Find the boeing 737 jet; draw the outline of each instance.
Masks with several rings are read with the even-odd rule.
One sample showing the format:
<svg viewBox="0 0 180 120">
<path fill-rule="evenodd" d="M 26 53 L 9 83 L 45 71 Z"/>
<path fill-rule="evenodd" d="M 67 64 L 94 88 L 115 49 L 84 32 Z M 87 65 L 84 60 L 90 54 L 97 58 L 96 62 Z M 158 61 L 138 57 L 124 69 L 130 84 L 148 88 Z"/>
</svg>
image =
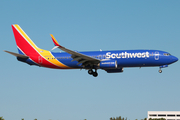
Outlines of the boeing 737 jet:
<svg viewBox="0 0 180 120">
<path fill-rule="evenodd" d="M 53 52 L 39 48 L 33 42 L 28 36 L 21 28 L 19 25 L 15 24 L 12 27 L 12 28 L 19 53 L 9 52 L 11 51 L 4 51 L 11 54 L 17 57 L 17 60 L 24 62 L 30 65 L 42 66 L 43 67 L 58 69 L 85 69 L 89 71 L 87 72 L 95 77 L 99 76 L 98 75 L 97 70 L 100 69 L 104 70 L 108 73 L 118 73 L 123 72 L 123 68 L 130 67 L 154 67 L 156 66 L 160 68 L 158 73 L 162 72 L 161 68 L 168 67 L 168 65 L 178 61 L 178 58 L 172 55 L 167 52 L 156 50 L 117 50 L 111 51 L 113 50 L 105 51 L 95 51 L 79 52 L 71 50 L 60 45 L 52 34 L 51 35 L 52 40 L 56 46 L 52 49 L 58 48 L 65 52 Z"/>
</svg>

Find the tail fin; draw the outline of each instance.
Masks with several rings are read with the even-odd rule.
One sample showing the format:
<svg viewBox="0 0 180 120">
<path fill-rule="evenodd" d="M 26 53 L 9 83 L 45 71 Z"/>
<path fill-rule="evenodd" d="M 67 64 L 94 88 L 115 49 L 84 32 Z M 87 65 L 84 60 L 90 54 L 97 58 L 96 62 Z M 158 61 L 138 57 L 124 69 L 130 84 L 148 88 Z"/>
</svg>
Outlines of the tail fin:
<svg viewBox="0 0 180 120">
<path fill-rule="evenodd" d="M 36 55 L 39 50 L 40 50 L 33 42 L 28 36 L 21 28 L 19 25 L 15 24 L 11 26 L 13 27 L 12 28 L 16 42 L 18 48 L 19 54 L 24 54 L 22 55 L 30 56 L 30 55 L 35 53 Z"/>
<path fill-rule="evenodd" d="M 64 69 L 65 68 L 69 68 L 69 67 L 63 64 L 59 61 L 56 59 L 49 59 L 50 56 L 54 58 L 53 54 L 49 51 L 38 48 L 28 36 L 21 28 L 19 25 L 15 24 L 11 26 L 12 27 L 14 35 L 19 52 L 19 54 L 7 51 L 4 51 L 11 54 L 17 57 L 18 60 L 24 62 L 28 63 L 30 65 L 36 65 L 45 67 L 54 68 L 60 68 Z M 49 56 L 49 57 L 45 57 L 45 56 Z"/>
</svg>

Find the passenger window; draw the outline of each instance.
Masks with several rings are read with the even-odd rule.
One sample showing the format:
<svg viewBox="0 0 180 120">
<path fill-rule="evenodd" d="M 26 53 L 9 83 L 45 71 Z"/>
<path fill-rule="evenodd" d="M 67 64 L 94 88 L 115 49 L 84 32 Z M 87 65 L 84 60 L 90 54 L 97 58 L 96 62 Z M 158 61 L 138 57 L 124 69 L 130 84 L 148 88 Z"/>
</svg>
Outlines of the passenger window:
<svg viewBox="0 0 180 120">
<path fill-rule="evenodd" d="M 102 57 L 103 56 L 99 55 L 99 59 L 102 59 Z"/>
</svg>

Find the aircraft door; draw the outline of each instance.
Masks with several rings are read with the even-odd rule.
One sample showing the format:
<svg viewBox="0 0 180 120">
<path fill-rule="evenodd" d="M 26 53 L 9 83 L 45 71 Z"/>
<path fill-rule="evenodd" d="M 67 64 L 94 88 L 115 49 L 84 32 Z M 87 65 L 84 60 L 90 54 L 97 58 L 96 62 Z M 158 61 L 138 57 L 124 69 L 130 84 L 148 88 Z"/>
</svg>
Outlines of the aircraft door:
<svg viewBox="0 0 180 120">
<path fill-rule="evenodd" d="M 155 60 L 159 60 L 159 53 L 160 52 L 156 51 L 154 56 L 155 58 Z"/>
</svg>

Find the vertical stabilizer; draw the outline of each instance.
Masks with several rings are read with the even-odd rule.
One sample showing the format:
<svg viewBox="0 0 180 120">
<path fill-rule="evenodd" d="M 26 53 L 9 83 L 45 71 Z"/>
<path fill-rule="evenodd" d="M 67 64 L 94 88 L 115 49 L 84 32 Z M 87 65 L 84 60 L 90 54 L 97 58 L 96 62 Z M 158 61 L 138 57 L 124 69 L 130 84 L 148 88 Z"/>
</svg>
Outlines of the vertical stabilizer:
<svg viewBox="0 0 180 120">
<path fill-rule="evenodd" d="M 12 27 L 16 43 L 18 48 L 19 54 L 16 54 L 8 51 L 8 53 L 9 53 L 15 56 L 27 56 L 29 61 L 23 60 L 25 59 L 17 59 L 19 60 L 27 63 L 32 65 L 33 64 L 45 67 L 60 69 L 69 68 L 69 67 L 63 64 L 59 61 L 57 59 L 53 59 L 55 58 L 51 52 L 49 51 L 38 48 L 28 36 L 21 28 L 19 25 L 15 24 L 11 26 Z M 19 55 L 20 54 L 22 55 Z"/>
<path fill-rule="evenodd" d="M 14 35 L 18 49 L 19 53 L 22 54 L 29 56 L 32 54 L 39 52 L 40 49 L 38 48 L 28 36 L 22 29 L 19 25 L 15 24 L 13 25 L 12 26 L 12 27 Z"/>
</svg>

